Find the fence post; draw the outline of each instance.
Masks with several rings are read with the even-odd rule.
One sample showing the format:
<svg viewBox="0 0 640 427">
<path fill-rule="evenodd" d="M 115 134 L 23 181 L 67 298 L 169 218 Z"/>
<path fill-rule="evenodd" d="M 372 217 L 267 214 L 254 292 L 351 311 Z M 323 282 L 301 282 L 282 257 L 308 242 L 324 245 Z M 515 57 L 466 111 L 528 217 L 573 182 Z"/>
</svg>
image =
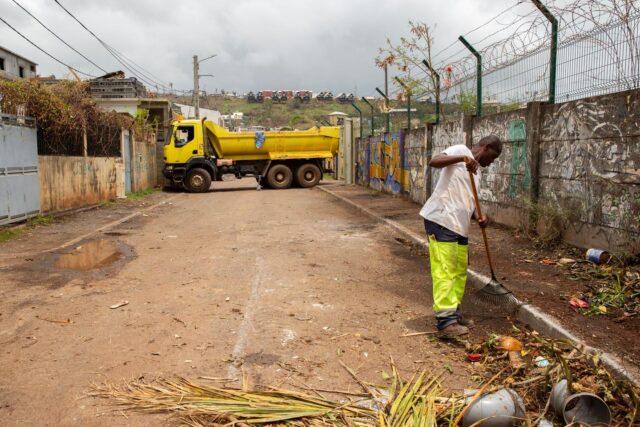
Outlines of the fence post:
<svg viewBox="0 0 640 427">
<path fill-rule="evenodd" d="M 555 104 L 556 80 L 557 56 L 558 24 L 558 21 L 551 13 L 541 2 L 540 0 L 532 0 L 535 6 L 539 9 L 552 25 L 552 34 L 550 52 L 550 64 L 549 87 L 549 98 L 548 102 L 551 104 Z"/>
<path fill-rule="evenodd" d="M 423 64 L 428 68 L 433 75 L 435 75 L 436 81 L 436 93 L 435 95 L 436 99 L 436 117 L 435 124 L 439 124 L 440 116 L 440 77 L 438 73 L 434 70 L 426 60 L 422 60 Z"/>
<path fill-rule="evenodd" d="M 362 128 L 362 111 L 358 108 L 354 102 L 352 102 L 351 105 L 359 114 L 359 136 L 361 139 L 363 135 Z"/>
<path fill-rule="evenodd" d="M 464 135 L 465 141 L 465 145 L 471 150 L 473 143 L 473 134 L 474 116 L 468 115 L 464 115 L 462 119 L 462 128 Z"/>
<path fill-rule="evenodd" d="M 540 130 L 542 118 L 540 102 L 532 102 L 527 104 L 526 121 L 527 137 L 526 135 L 527 152 L 530 164 L 531 180 L 529 191 L 530 206 L 528 216 L 528 230 L 533 231 L 537 230 L 536 208 L 539 197 L 539 182 L 540 160 Z"/>
<path fill-rule="evenodd" d="M 375 89 L 385 100 L 386 117 L 386 133 L 390 133 L 390 123 L 389 104 L 389 100 L 386 94 L 376 87 Z"/>
<path fill-rule="evenodd" d="M 374 134 L 374 108 L 372 104 L 368 102 L 368 100 L 364 97 L 360 98 L 371 108 L 371 132 L 370 136 L 371 138 Z"/>
<path fill-rule="evenodd" d="M 433 154 L 433 136 L 435 125 L 430 123 L 426 124 L 425 133 L 426 143 L 425 162 L 424 166 L 425 180 L 426 181 L 425 188 L 425 194 L 424 203 L 431 196 L 432 192 L 432 178 L 431 171 L 428 166 L 428 165 L 432 158 Z"/>
<path fill-rule="evenodd" d="M 482 114 L 482 60 L 481 56 L 466 40 L 463 36 L 459 36 L 459 41 L 461 41 L 470 52 L 476 57 L 477 61 L 477 72 L 476 104 L 476 115 L 481 118 Z"/>
<path fill-rule="evenodd" d="M 410 134 L 411 126 L 411 92 L 409 88 L 400 78 L 396 76 L 396 77 L 393 78 L 405 89 L 405 92 L 407 96 L 407 130 Z"/>
<path fill-rule="evenodd" d="M 83 140 L 83 157 L 88 157 L 88 138 L 86 126 L 83 124 L 82 132 Z"/>
</svg>

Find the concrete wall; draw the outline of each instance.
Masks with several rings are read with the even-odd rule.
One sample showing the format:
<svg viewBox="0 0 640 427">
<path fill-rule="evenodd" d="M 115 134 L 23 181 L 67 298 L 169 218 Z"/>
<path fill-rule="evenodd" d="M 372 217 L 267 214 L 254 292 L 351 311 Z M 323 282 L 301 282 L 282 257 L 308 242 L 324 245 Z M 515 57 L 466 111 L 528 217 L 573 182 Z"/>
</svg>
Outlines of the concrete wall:
<svg viewBox="0 0 640 427">
<path fill-rule="evenodd" d="M 428 153 L 429 159 L 434 155 L 439 153 L 450 146 L 460 144 L 465 144 L 465 133 L 463 130 L 463 119 L 461 119 L 433 126 L 432 137 Z M 427 189 L 427 197 L 431 194 L 435 187 L 441 172 L 439 169 L 429 169 L 428 171 L 429 179 L 429 185 Z"/>
<path fill-rule="evenodd" d="M 39 156 L 40 201 L 42 213 L 58 212 L 95 204 L 105 200 L 115 199 L 119 193 L 124 193 L 124 172 L 122 160 L 114 158 L 91 157 L 52 156 Z"/>
<path fill-rule="evenodd" d="M 132 144 L 132 191 L 138 191 L 155 187 L 158 183 L 158 174 L 156 164 L 157 160 L 156 155 L 156 143 L 153 137 L 146 141 L 134 141 Z"/>
<path fill-rule="evenodd" d="M 405 136 L 405 143 L 404 148 L 407 167 L 406 173 L 408 181 L 408 194 L 409 198 L 419 203 L 425 203 L 427 196 L 427 183 L 425 178 L 427 171 L 427 140 L 428 132 L 426 128 L 422 128 L 414 130 Z"/>
<path fill-rule="evenodd" d="M 503 142 L 503 151 L 500 157 L 489 167 L 482 170 L 479 197 L 485 212 L 494 220 L 503 224 L 514 227 L 520 226 L 526 217 L 525 200 L 528 200 L 531 187 L 531 177 L 530 158 L 527 154 L 527 135 L 526 110 L 518 110 L 513 112 L 501 113 L 479 118 L 472 121 L 472 145 L 477 144 L 481 138 L 494 134 L 498 136 Z"/>
<path fill-rule="evenodd" d="M 54 213 L 96 204 L 108 200 L 125 197 L 125 175 L 123 158 L 55 156 L 38 156 L 41 209 L 43 213 Z M 155 187 L 158 183 L 158 179 L 156 163 L 156 148 L 155 137 L 151 135 L 149 141 L 132 141 L 131 180 L 131 191 L 138 191 Z"/>
<path fill-rule="evenodd" d="M 513 227 L 545 227 L 544 221 L 529 224 L 531 208 L 535 204 L 558 212 L 567 226 L 563 236 L 565 241 L 581 247 L 597 247 L 617 252 L 640 253 L 640 89 L 553 105 L 531 103 L 524 109 L 481 117 L 465 117 L 449 122 L 413 130 L 404 136 L 399 151 L 393 149 L 393 135 L 379 135 L 358 142 L 359 183 L 375 189 L 404 195 L 417 203 L 424 203 L 437 183 L 440 171 L 427 168 L 430 157 L 452 145 L 477 143 L 482 137 L 494 134 L 503 140 L 503 153 L 493 165 L 483 170 L 480 198 L 485 210 L 495 221 Z M 393 165 L 400 165 L 407 178 L 399 187 L 389 185 L 389 173 Z"/>
<path fill-rule="evenodd" d="M 635 90 L 607 96 L 589 98 L 562 104 L 543 106 L 541 113 L 540 140 L 540 200 L 558 205 L 575 217 L 565 235 L 567 241 L 580 246 L 591 246 L 609 248 L 616 251 L 640 252 L 640 91 Z"/>
</svg>

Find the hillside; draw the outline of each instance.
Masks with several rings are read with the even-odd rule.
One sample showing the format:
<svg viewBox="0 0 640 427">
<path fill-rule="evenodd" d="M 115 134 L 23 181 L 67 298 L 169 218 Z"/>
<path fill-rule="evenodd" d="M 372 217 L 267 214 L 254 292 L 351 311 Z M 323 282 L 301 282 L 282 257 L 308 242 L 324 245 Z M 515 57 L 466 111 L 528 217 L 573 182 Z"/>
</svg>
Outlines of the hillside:
<svg viewBox="0 0 640 427">
<path fill-rule="evenodd" d="M 269 99 L 261 103 L 248 103 L 246 99 L 229 97 L 215 96 L 210 95 L 201 99 L 201 107 L 217 110 L 224 114 L 230 114 L 237 111 L 244 113 L 244 126 L 258 125 L 268 127 L 282 127 L 286 126 L 298 129 L 307 129 L 313 126 L 322 124 L 322 120 L 327 120 L 330 113 L 337 111 L 343 112 L 353 117 L 358 117 L 358 113 L 351 104 L 312 100 L 306 104 L 295 100 L 290 101 L 285 104 L 273 103 Z M 418 118 L 423 122 L 428 110 L 432 110 L 432 106 L 427 104 L 420 104 L 411 106 L 418 109 L 418 113 L 414 114 L 414 118 Z M 376 106 L 375 119 L 376 128 L 384 126 L 384 120 L 379 108 L 383 105 L 381 100 L 372 103 Z M 366 123 L 371 114 L 371 108 L 363 101 L 354 102 L 362 112 Z M 406 126 L 406 116 L 398 114 L 396 127 Z M 191 105 L 191 97 L 179 97 L 174 101 Z M 403 108 L 405 104 L 394 101 L 390 104 L 392 108 Z"/>
</svg>

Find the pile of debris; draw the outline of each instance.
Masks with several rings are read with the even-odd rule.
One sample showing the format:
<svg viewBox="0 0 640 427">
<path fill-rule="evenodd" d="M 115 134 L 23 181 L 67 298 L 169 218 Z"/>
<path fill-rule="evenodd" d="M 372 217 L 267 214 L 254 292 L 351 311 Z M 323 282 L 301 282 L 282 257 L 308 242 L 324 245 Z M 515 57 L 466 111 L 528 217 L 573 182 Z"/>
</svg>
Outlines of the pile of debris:
<svg viewBox="0 0 640 427">
<path fill-rule="evenodd" d="M 109 399 L 118 411 L 125 410 L 168 414 L 191 426 L 218 425 L 229 423 L 300 426 L 434 426 L 448 425 L 468 427 L 475 426 L 541 426 L 564 425 L 637 425 L 640 396 L 637 386 L 614 378 L 599 362 L 597 355 L 590 355 L 569 342 L 545 339 L 536 333 L 513 328 L 513 336 L 495 336 L 468 348 L 467 357 L 479 388 L 456 394 L 447 392 L 443 385 L 442 374 L 416 373 L 408 380 L 403 380 L 392 361 L 392 373 L 385 387 L 360 380 L 350 368 L 343 366 L 362 388 L 362 393 L 342 393 L 343 397 L 332 399 L 324 395 L 322 390 L 294 391 L 268 387 L 262 390 L 233 389 L 197 384 L 182 378 L 172 379 L 158 379 L 150 383 L 136 381 L 121 385 L 106 384 L 95 386 L 92 396 Z"/>
</svg>

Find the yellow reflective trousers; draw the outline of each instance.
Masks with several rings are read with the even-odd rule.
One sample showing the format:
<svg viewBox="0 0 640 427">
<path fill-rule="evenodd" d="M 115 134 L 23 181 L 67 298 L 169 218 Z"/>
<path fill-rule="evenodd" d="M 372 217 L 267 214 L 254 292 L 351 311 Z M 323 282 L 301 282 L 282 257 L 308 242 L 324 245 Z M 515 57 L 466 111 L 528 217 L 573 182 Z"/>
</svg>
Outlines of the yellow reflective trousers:
<svg viewBox="0 0 640 427">
<path fill-rule="evenodd" d="M 433 235 L 429 235 L 429 253 L 433 291 L 433 298 L 434 302 L 433 307 L 434 313 L 443 312 L 456 311 L 461 303 L 464 293 L 467 276 L 467 272 L 469 249 L 468 245 L 463 245 L 456 242 L 439 242 Z"/>
</svg>

